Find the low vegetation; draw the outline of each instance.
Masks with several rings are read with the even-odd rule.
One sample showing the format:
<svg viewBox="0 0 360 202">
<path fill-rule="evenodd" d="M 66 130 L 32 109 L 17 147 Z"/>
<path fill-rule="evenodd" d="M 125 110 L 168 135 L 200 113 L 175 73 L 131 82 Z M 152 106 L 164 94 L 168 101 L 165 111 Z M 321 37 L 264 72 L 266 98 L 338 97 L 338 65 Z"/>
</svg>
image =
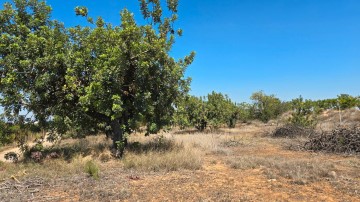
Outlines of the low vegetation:
<svg viewBox="0 0 360 202">
<path fill-rule="evenodd" d="M 232 159 L 227 162 L 231 168 L 244 170 L 249 169 L 262 169 L 266 176 L 270 179 L 279 179 L 280 177 L 292 180 L 293 183 L 300 184 L 305 184 L 318 181 L 324 179 L 334 178 L 331 173 L 334 172 L 335 168 L 334 164 L 320 162 L 316 160 L 289 159 L 281 157 L 256 157 L 246 156 Z"/>
<path fill-rule="evenodd" d="M 98 166 L 94 161 L 90 160 L 86 162 L 85 165 L 84 171 L 90 175 L 88 176 L 90 176 L 97 180 L 99 179 L 99 168 Z"/>
</svg>

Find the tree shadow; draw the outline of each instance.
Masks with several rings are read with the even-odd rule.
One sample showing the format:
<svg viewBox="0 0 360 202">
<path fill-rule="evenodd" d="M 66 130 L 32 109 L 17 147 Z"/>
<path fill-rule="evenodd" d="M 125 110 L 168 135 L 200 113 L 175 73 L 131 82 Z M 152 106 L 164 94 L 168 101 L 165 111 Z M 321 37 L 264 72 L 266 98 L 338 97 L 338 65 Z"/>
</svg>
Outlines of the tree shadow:
<svg viewBox="0 0 360 202">
<path fill-rule="evenodd" d="M 62 158 L 67 161 L 71 161 L 74 157 L 79 155 L 84 156 L 90 156 L 88 155 L 98 156 L 111 146 L 107 143 L 99 143 L 91 144 L 88 140 L 84 139 L 80 139 L 79 141 L 73 144 L 68 143 L 63 145 L 57 145 L 50 147 L 34 146 L 24 153 L 24 162 L 41 162 L 45 159 L 49 159 Z"/>
</svg>

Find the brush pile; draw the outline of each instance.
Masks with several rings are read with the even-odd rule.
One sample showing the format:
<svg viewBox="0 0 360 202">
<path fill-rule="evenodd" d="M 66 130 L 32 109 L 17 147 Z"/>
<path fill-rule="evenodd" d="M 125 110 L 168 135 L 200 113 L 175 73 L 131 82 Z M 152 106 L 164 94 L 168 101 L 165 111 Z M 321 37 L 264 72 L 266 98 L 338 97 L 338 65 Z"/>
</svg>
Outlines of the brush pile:
<svg viewBox="0 0 360 202">
<path fill-rule="evenodd" d="M 315 151 L 323 151 L 333 153 L 357 154 L 360 154 L 360 127 L 339 127 L 330 132 L 323 132 L 319 134 L 315 137 L 309 140 L 305 145 L 305 149 Z"/>
<path fill-rule="evenodd" d="M 314 130 L 306 128 L 301 127 L 294 124 L 286 124 L 288 125 L 281 126 L 275 129 L 270 135 L 275 138 L 287 138 L 304 137 L 308 137 L 313 135 L 314 134 Z"/>
</svg>

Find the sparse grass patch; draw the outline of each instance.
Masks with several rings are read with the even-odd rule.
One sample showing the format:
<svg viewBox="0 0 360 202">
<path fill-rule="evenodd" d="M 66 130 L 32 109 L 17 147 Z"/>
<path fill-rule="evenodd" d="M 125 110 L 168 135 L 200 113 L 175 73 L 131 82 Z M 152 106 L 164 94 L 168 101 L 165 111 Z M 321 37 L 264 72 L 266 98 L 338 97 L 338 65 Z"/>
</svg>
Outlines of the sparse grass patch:
<svg viewBox="0 0 360 202">
<path fill-rule="evenodd" d="M 243 144 L 239 141 L 232 139 L 230 140 L 222 141 L 220 144 L 220 146 L 225 147 L 237 147 L 242 145 Z"/>
<path fill-rule="evenodd" d="M 10 179 L 11 176 L 15 176 L 16 178 L 20 179 L 24 177 L 32 177 L 41 176 L 42 178 L 53 179 L 51 178 L 70 176 L 77 175 L 83 173 L 85 163 L 91 158 L 87 157 L 83 157 L 77 154 L 71 161 L 66 161 L 63 159 L 54 159 L 45 161 L 40 164 L 32 162 L 21 162 L 16 164 L 10 163 L 4 163 L 4 172 L 0 172 L 0 181 L 3 180 Z"/>
<path fill-rule="evenodd" d="M 230 167 L 236 169 L 240 169 L 244 170 L 249 169 L 262 168 L 269 179 L 275 179 L 279 177 L 283 177 L 291 180 L 295 183 L 300 184 L 304 184 L 312 182 L 325 178 L 331 178 L 333 177 L 331 173 L 335 171 L 335 167 L 332 163 L 321 162 L 317 160 L 305 160 L 289 159 L 277 157 L 255 157 L 245 156 L 240 158 L 232 159 L 228 160 L 227 162 Z"/>
</svg>

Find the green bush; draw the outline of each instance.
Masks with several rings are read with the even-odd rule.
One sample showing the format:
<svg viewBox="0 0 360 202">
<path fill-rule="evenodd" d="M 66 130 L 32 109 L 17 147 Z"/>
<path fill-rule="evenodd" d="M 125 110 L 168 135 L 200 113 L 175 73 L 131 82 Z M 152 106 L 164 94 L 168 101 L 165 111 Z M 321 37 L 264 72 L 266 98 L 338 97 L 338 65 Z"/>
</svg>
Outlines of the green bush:
<svg viewBox="0 0 360 202">
<path fill-rule="evenodd" d="M 99 179 L 99 168 L 95 162 L 91 160 L 90 160 L 86 162 L 85 167 L 85 172 L 87 173 L 92 177 L 97 180 Z"/>
<path fill-rule="evenodd" d="M 1 121 L 0 122 L 0 146 L 3 145 L 9 144 L 15 141 L 16 136 L 14 132 L 15 132 L 15 127 L 9 124 L 5 123 Z"/>
<path fill-rule="evenodd" d="M 316 106 L 314 106 L 312 101 L 310 100 L 305 100 L 300 96 L 299 98 L 292 100 L 292 108 L 293 110 L 292 115 L 289 119 L 289 122 L 294 125 L 307 128 L 311 128 L 315 127 L 317 122 L 316 117 L 319 110 L 318 110 Z"/>
<path fill-rule="evenodd" d="M 275 95 L 266 95 L 264 92 L 260 91 L 258 92 L 253 93 L 250 99 L 253 100 L 253 105 L 251 111 L 251 113 L 254 119 L 256 119 L 260 120 L 265 123 L 272 119 L 276 118 L 288 109 L 286 103 L 281 102 L 280 99 L 275 97 Z"/>
</svg>

